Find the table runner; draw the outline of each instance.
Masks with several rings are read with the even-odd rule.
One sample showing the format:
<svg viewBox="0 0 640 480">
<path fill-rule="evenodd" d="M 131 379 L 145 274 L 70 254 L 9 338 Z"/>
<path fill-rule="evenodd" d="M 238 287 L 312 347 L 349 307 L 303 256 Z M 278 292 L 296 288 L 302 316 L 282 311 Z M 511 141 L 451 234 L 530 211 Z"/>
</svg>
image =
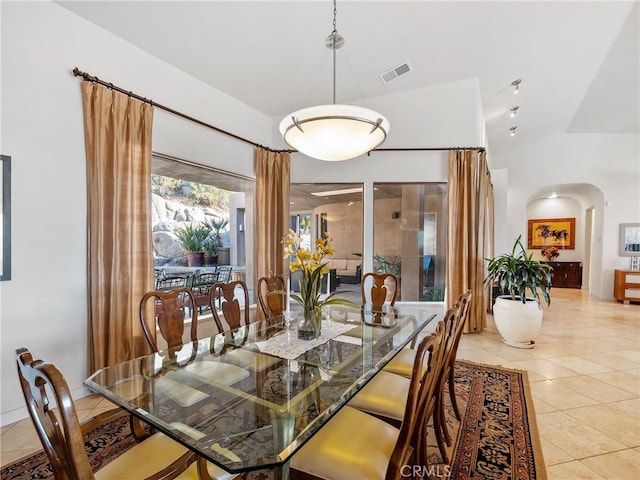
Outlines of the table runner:
<svg viewBox="0 0 640 480">
<path fill-rule="evenodd" d="M 255 344 L 262 353 L 265 353 L 289 360 L 294 360 L 304 353 L 337 337 L 358 326 L 354 324 L 334 322 L 330 320 L 324 319 L 322 323 L 320 336 L 312 340 L 299 339 L 297 336 L 297 322 L 292 322 L 288 331 L 264 341 L 258 342 Z M 288 342 L 286 336 L 289 335 Z"/>
</svg>

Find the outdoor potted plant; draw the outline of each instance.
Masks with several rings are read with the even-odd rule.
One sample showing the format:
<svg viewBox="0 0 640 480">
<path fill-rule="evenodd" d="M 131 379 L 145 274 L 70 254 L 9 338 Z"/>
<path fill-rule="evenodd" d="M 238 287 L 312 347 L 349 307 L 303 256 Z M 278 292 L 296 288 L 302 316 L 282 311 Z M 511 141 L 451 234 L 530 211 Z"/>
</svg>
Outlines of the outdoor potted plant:
<svg viewBox="0 0 640 480">
<path fill-rule="evenodd" d="M 218 262 L 218 246 L 215 240 L 210 236 L 205 240 L 203 246 L 205 254 L 205 265 L 216 265 Z"/>
<path fill-rule="evenodd" d="M 498 331 L 507 345 L 519 348 L 532 348 L 535 343 L 533 339 L 540 329 L 543 313 L 540 304 L 541 296 L 550 306 L 551 273 L 553 269 L 550 265 L 533 259 L 533 254 L 527 255 L 520 236 L 516 240 L 510 254 L 505 254 L 489 259 L 485 259 L 488 263 L 487 268 L 488 274 L 483 282 L 490 287 L 496 285 L 502 294 L 497 298 L 493 310 L 494 320 Z"/>
<path fill-rule="evenodd" d="M 176 236 L 179 242 L 186 251 L 188 266 L 202 266 L 204 262 L 204 243 L 210 232 L 210 228 L 204 224 L 186 224 L 182 226 L 175 228 L 173 232 Z"/>
<path fill-rule="evenodd" d="M 219 217 L 217 218 L 213 218 L 208 220 L 206 224 L 213 232 L 213 241 L 216 243 L 218 255 L 218 263 L 225 265 L 229 264 L 230 258 L 230 251 L 229 247 L 223 247 L 223 245 L 221 237 L 221 233 L 225 227 L 229 224 L 229 218 Z"/>
</svg>

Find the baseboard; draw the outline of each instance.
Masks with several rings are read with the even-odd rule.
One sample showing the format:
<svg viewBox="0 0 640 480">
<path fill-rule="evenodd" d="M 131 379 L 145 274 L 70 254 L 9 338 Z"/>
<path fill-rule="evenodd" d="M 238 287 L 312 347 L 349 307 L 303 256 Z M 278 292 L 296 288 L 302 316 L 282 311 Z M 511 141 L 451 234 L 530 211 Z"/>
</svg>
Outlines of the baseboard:
<svg viewBox="0 0 640 480">
<path fill-rule="evenodd" d="M 25 405 L 12 410 L 0 413 L 0 426 L 4 427 L 11 424 L 29 417 L 29 413 Z M 77 400 L 93 394 L 90 390 L 84 386 L 81 386 L 71 391 L 72 399 Z M 51 398 L 52 402 L 53 398 Z"/>
</svg>

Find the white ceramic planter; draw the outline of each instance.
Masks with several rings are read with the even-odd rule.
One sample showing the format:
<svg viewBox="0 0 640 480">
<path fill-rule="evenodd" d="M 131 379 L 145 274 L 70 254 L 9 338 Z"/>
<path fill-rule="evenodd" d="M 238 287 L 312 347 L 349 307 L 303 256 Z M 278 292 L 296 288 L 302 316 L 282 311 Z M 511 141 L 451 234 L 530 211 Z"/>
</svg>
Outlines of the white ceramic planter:
<svg viewBox="0 0 640 480">
<path fill-rule="evenodd" d="M 534 344 L 534 339 L 541 327 L 543 312 L 538 302 L 533 299 L 529 299 L 523 304 L 520 299 L 514 300 L 508 295 L 497 297 L 493 310 L 494 320 L 498 331 L 507 345 L 519 348 L 533 348 Z"/>
</svg>

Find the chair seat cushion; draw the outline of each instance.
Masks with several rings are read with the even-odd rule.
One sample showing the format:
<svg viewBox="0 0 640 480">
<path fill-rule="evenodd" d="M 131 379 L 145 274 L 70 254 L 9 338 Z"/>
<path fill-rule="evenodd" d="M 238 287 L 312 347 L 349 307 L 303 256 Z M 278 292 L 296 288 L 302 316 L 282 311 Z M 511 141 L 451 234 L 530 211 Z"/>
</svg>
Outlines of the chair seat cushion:
<svg viewBox="0 0 640 480">
<path fill-rule="evenodd" d="M 264 354 L 243 348 L 239 348 L 225 354 L 225 360 L 239 366 L 255 371 L 261 371 L 272 367 L 281 361 L 281 359 L 270 355 Z"/>
<path fill-rule="evenodd" d="M 414 359 L 415 359 L 415 350 L 410 348 L 403 348 L 383 369 L 383 371 L 403 376 L 409 378 L 412 376 Z"/>
<path fill-rule="evenodd" d="M 389 335 L 389 329 L 383 328 L 376 326 L 365 326 L 369 331 L 366 333 L 369 335 L 376 341 L 382 337 Z M 343 334 L 350 337 L 362 338 L 363 333 L 362 330 L 363 326 L 359 325 L 348 331 Z"/>
<path fill-rule="evenodd" d="M 199 390 L 188 386 L 167 377 L 161 377 L 155 381 L 155 393 L 161 393 L 169 397 L 181 406 L 184 407 L 189 407 L 207 398 L 209 395 Z"/>
<path fill-rule="evenodd" d="M 244 368 L 234 365 L 218 361 L 206 361 L 206 360 L 186 365 L 185 370 L 192 374 L 197 376 L 203 381 L 210 383 L 221 383 L 225 385 L 232 385 L 249 376 L 249 372 Z"/>
<path fill-rule="evenodd" d="M 96 480 L 111 480 L 140 479 L 145 478 L 161 470 L 187 452 L 186 448 L 162 434 L 153 435 L 116 458 L 95 473 Z M 211 476 L 217 480 L 229 480 L 236 476 L 208 462 L 207 468 Z M 197 466 L 195 462 L 190 465 L 188 469 L 175 479 L 179 480 L 198 480 Z"/>
<path fill-rule="evenodd" d="M 293 469 L 325 478 L 365 479 L 369 480 L 384 479 L 390 458 L 398 438 L 399 430 L 379 419 L 346 405 L 292 457 L 291 464 Z"/>
<path fill-rule="evenodd" d="M 352 398 L 348 405 L 368 413 L 399 421 L 403 420 L 410 384 L 410 379 L 389 372 L 381 371 Z"/>
</svg>

